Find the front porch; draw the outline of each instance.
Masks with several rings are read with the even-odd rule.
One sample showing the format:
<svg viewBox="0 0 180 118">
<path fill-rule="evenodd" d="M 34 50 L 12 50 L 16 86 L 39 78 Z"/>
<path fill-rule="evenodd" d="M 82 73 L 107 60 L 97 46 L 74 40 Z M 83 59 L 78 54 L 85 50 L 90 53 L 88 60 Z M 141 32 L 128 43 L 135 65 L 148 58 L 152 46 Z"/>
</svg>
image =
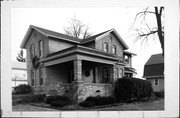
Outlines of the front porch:
<svg viewBox="0 0 180 118">
<path fill-rule="evenodd" d="M 113 80 L 114 70 L 113 65 L 100 63 L 83 60 L 72 60 L 74 61 L 70 61 L 46 67 L 46 90 L 43 91 L 45 91 L 50 95 L 54 94 L 63 95 L 69 96 L 69 97 L 74 99 L 74 97 L 80 101 L 84 100 L 86 97 L 91 96 L 98 96 L 96 95 L 104 96 L 108 96 L 112 95 L 113 91 L 113 87 L 114 79 Z"/>
<path fill-rule="evenodd" d="M 47 94 L 56 93 L 60 95 L 67 95 L 71 97 L 75 102 L 79 102 L 85 99 L 86 97 L 91 96 L 101 95 L 102 96 L 108 96 L 112 95 L 113 85 L 117 78 L 119 78 L 123 76 L 123 63 L 119 62 L 119 57 L 105 53 L 103 52 L 88 48 L 85 48 L 81 46 L 77 46 L 69 49 L 58 52 L 48 56 L 46 59 L 40 61 L 44 63 L 45 69 L 45 85 L 44 90 Z"/>
</svg>

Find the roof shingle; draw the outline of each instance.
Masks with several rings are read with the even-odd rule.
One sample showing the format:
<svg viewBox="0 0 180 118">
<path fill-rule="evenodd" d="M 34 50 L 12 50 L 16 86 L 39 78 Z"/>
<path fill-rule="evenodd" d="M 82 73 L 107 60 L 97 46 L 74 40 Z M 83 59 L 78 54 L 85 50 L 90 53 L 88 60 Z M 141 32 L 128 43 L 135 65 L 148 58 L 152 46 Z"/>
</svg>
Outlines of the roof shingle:
<svg viewBox="0 0 180 118">
<path fill-rule="evenodd" d="M 163 54 L 156 54 L 152 55 L 146 63 L 145 65 L 149 65 L 156 64 L 164 63 L 164 59 L 162 55 Z"/>
<path fill-rule="evenodd" d="M 74 37 L 69 36 L 64 34 L 53 31 L 42 28 L 35 26 L 31 25 L 31 27 L 35 28 L 35 29 L 40 31 L 44 33 L 49 36 L 61 38 L 68 39 L 74 41 L 81 42 L 81 39 Z"/>
<path fill-rule="evenodd" d="M 163 76 L 164 74 L 164 59 L 162 55 L 163 54 L 154 54 L 156 55 L 152 55 L 147 62 L 144 67 L 144 72 L 143 76 L 144 78 L 156 76 Z"/>
</svg>

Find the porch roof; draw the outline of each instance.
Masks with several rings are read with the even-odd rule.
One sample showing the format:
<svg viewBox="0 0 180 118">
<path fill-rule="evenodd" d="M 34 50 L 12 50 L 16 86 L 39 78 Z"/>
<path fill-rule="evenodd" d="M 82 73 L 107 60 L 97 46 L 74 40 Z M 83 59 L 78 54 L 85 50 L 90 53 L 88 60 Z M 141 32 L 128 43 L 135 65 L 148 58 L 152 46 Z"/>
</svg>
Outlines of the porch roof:
<svg viewBox="0 0 180 118">
<path fill-rule="evenodd" d="M 130 73 L 137 74 L 136 69 L 135 69 L 131 67 L 124 67 L 124 71 L 128 73 Z"/>
<path fill-rule="evenodd" d="M 71 47 L 57 52 L 50 54 L 44 59 L 39 60 L 42 62 L 52 61 L 50 60 L 59 59 L 65 57 L 74 55 L 75 54 L 88 55 L 86 56 L 95 57 L 101 59 L 103 59 L 113 61 L 118 61 L 119 59 L 117 55 L 112 54 L 103 52 L 103 51 L 98 50 L 91 48 L 86 47 L 78 45 Z"/>
</svg>

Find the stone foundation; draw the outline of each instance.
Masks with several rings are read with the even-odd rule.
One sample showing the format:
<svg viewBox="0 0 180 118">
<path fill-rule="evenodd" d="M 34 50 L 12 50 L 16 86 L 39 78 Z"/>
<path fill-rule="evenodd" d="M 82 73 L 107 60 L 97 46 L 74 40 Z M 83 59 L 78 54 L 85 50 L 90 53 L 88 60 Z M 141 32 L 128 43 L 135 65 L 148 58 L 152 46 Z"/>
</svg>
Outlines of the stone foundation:
<svg viewBox="0 0 180 118">
<path fill-rule="evenodd" d="M 48 95 L 55 95 L 53 94 L 60 95 L 64 95 L 70 97 L 73 101 L 74 103 L 78 103 L 86 99 L 87 97 L 92 96 L 109 96 L 113 95 L 113 91 L 114 89 L 112 84 L 95 83 L 89 83 L 77 82 L 73 82 L 75 83 L 67 84 L 57 83 L 53 85 L 52 86 L 52 82 L 48 88 L 52 88 L 50 89 L 49 90 Z"/>
</svg>

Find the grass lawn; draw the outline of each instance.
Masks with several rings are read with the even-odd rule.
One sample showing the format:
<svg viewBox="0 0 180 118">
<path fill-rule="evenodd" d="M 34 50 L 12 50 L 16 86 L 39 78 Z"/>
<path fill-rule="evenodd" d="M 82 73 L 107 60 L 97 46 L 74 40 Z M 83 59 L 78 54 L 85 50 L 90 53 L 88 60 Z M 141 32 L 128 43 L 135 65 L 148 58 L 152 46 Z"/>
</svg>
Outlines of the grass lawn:
<svg viewBox="0 0 180 118">
<path fill-rule="evenodd" d="M 117 111 L 115 110 L 120 111 L 125 111 L 140 110 L 144 110 L 142 111 L 151 110 L 164 110 L 164 99 L 160 99 L 158 100 L 152 100 L 144 102 L 138 103 L 139 102 L 133 103 L 129 103 L 116 106 L 114 106 L 102 108 L 95 109 L 95 110 L 110 111 L 108 110 L 113 111 Z"/>
<path fill-rule="evenodd" d="M 57 109 L 49 107 L 50 108 L 46 107 L 42 107 L 43 105 L 41 106 L 40 104 L 39 106 L 30 104 L 20 104 L 13 106 L 13 111 L 52 111 L 63 110 L 61 111 L 66 110 L 66 111 L 69 110 L 83 110 L 100 111 L 123 111 L 140 110 L 164 110 L 164 99 L 158 99 L 156 100 L 151 100 L 143 102 L 127 103 L 111 105 L 102 106 L 90 108 L 86 108 L 73 106 L 66 106 L 61 108 L 57 108 Z"/>
</svg>

